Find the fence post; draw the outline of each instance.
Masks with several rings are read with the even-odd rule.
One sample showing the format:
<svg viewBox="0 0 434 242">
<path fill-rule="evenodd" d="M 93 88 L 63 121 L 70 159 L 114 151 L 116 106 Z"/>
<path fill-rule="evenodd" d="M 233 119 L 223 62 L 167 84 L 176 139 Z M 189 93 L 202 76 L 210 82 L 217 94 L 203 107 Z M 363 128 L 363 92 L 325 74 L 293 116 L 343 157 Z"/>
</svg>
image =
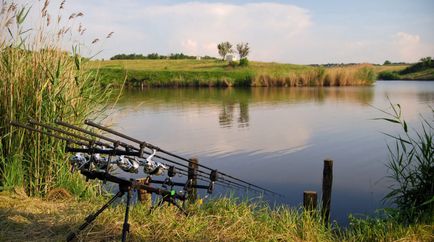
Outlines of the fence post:
<svg viewBox="0 0 434 242">
<path fill-rule="evenodd" d="M 325 160 L 324 161 L 323 178 L 322 189 L 322 213 L 323 219 L 328 226 L 330 218 L 331 196 L 332 189 L 333 171 L 333 160 L 327 159 Z"/>
<path fill-rule="evenodd" d="M 317 192 L 313 191 L 304 191 L 303 194 L 303 205 L 305 210 L 307 211 L 311 211 L 315 209 L 316 209 L 317 205 Z"/>
<path fill-rule="evenodd" d="M 198 164 L 199 162 L 197 158 L 192 158 L 190 159 L 189 159 L 188 178 L 188 180 L 190 187 L 187 194 L 188 200 L 191 202 L 195 202 L 197 199 L 197 190 L 195 186 L 197 185 L 197 174 Z"/>
</svg>

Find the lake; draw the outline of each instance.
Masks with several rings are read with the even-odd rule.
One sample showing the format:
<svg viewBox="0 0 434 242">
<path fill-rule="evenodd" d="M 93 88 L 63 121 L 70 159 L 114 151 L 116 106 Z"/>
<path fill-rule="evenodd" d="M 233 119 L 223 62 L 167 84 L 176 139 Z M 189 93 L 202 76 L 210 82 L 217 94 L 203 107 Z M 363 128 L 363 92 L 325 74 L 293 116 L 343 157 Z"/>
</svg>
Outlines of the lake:
<svg viewBox="0 0 434 242">
<path fill-rule="evenodd" d="M 160 89 L 126 90 L 113 109 L 107 123 L 117 130 L 159 146 L 164 149 L 186 157 L 197 157 L 201 163 L 266 188 L 284 194 L 286 198 L 264 197 L 273 204 L 287 204 L 298 207 L 302 202 L 303 190 L 316 190 L 320 198 L 322 176 L 323 160 L 327 158 L 334 160 L 334 172 L 331 217 L 341 223 L 346 223 L 348 214 L 373 214 L 375 210 L 385 206 L 381 200 L 387 192 L 390 181 L 384 178 L 387 174 L 386 163 L 388 159 L 387 143 L 391 143 L 391 139 L 385 136 L 382 132 L 397 134 L 399 128 L 384 121 L 372 120 L 385 115 L 374 108 L 390 110 L 388 98 L 394 103 L 401 104 L 404 116 L 410 127 L 416 127 L 420 124 L 419 113 L 432 120 L 432 114 L 428 105 L 434 105 L 434 82 L 412 81 L 379 81 L 373 86 L 366 87 L 288 88 L 214 89 Z"/>
</svg>

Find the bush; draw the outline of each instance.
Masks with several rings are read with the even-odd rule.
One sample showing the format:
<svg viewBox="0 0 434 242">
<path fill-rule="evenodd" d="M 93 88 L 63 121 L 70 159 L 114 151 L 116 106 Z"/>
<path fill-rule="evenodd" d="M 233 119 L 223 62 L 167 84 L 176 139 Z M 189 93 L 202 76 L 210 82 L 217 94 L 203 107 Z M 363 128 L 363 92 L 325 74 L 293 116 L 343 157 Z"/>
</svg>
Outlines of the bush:
<svg viewBox="0 0 434 242">
<path fill-rule="evenodd" d="M 228 64 L 229 66 L 234 68 L 238 66 L 240 64 L 236 61 L 230 61 Z"/>
<path fill-rule="evenodd" d="M 425 57 L 420 59 L 420 62 L 419 62 L 408 67 L 403 70 L 400 71 L 399 74 L 407 74 L 425 70 L 430 68 L 434 68 L 434 62 L 431 57 Z"/>
<path fill-rule="evenodd" d="M 400 76 L 396 72 L 390 71 L 383 71 L 378 74 L 378 79 L 381 80 L 400 80 Z"/>
<path fill-rule="evenodd" d="M 240 66 L 248 66 L 249 64 L 249 60 L 246 58 L 242 58 L 241 60 L 240 58 L 239 65 Z"/>
<path fill-rule="evenodd" d="M 433 120 L 429 121 L 421 116 L 421 125 L 419 129 L 410 130 L 406 122 L 402 117 L 401 112 L 401 108 L 399 104 L 395 105 L 390 104 L 394 113 L 386 113 L 388 117 L 382 119 L 388 122 L 399 125 L 402 133 L 398 135 L 386 134 L 394 139 L 394 145 L 388 145 L 389 155 L 389 160 L 387 164 L 390 174 L 388 177 L 395 183 L 391 186 L 391 192 L 384 198 L 396 204 L 398 214 L 402 221 L 407 223 L 424 222 L 433 222 L 434 214 L 434 145 L 433 141 L 434 133 Z M 431 108 L 432 113 L 434 114 L 434 109 Z"/>
</svg>

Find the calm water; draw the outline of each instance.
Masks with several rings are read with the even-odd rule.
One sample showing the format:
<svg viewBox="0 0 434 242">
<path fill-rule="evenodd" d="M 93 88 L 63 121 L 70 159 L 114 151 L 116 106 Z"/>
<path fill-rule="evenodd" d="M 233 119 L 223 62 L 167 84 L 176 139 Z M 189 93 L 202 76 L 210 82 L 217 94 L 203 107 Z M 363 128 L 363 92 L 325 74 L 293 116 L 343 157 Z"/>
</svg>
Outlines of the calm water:
<svg viewBox="0 0 434 242">
<path fill-rule="evenodd" d="M 188 157 L 197 156 L 201 163 L 211 166 L 240 178 L 287 195 L 285 199 L 267 198 L 277 203 L 284 203 L 294 206 L 301 205 L 303 190 L 316 190 L 320 196 L 323 160 L 329 158 L 334 160 L 334 175 L 332 199 L 332 218 L 344 223 L 349 213 L 358 214 L 372 213 L 383 206 L 381 200 L 387 191 L 390 182 L 383 178 L 387 173 L 385 163 L 388 157 L 386 143 L 392 141 L 379 132 L 396 132 L 398 128 L 384 122 L 371 120 L 384 115 L 373 107 L 388 109 L 388 96 L 393 103 L 400 103 L 404 111 L 404 116 L 411 126 L 419 124 L 418 115 L 423 114 L 429 118 L 433 117 L 427 105 L 434 105 L 434 82 L 379 82 L 373 87 L 289 88 L 217 89 L 148 89 L 141 91 L 126 91 L 114 108 L 113 115 L 108 122 L 113 124 L 114 128 L 139 139 L 148 141 L 170 151 Z"/>
</svg>

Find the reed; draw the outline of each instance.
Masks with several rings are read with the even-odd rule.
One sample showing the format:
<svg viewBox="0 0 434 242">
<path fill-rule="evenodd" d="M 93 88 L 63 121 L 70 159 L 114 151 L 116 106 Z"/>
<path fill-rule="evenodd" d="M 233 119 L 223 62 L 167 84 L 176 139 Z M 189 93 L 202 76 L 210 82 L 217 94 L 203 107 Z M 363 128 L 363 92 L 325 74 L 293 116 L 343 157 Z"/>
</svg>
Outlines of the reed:
<svg viewBox="0 0 434 242">
<path fill-rule="evenodd" d="M 350 86 L 371 85 L 375 79 L 375 74 L 373 68 L 369 65 L 355 65 L 357 66 L 347 67 L 323 68 L 319 67 L 285 73 L 269 74 L 271 73 L 263 73 L 257 74 L 252 82 L 252 86 L 263 87 L 279 86 L 284 87 L 311 86 Z"/>
<path fill-rule="evenodd" d="M 82 69 L 83 60 L 79 52 L 80 43 L 75 43 L 71 54 L 62 49 L 63 43 L 68 36 L 84 34 L 80 23 L 79 32 L 74 32 L 73 20 L 84 14 L 78 13 L 71 15 L 68 19 L 62 20 L 61 14 L 65 4 L 64 0 L 59 6 L 59 14 L 54 21 L 49 11 L 49 1 L 46 0 L 39 10 L 34 6 L 30 7 L 20 6 L 14 2 L 2 1 L 0 16 L 0 167 L 0 186 L 6 190 L 15 187 L 24 187 L 28 195 L 41 195 L 45 194 L 54 187 L 67 187 L 76 194 L 84 195 L 88 194 L 84 181 L 77 175 L 70 174 L 62 143 L 49 137 L 15 128 L 9 125 L 9 121 L 16 120 L 23 122 L 30 118 L 46 123 L 52 123 L 59 118 L 73 124 L 82 123 L 83 119 L 96 113 L 95 107 L 101 104 L 106 98 L 107 92 L 101 90 L 95 77 Z M 30 11 L 40 11 L 39 18 L 30 22 L 27 18 Z"/>
<path fill-rule="evenodd" d="M 390 187 L 390 191 L 384 199 L 390 201 L 396 205 L 395 211 L 400 220 L 405 223 L 434 222 L 434 142 L 434 131 L 433 120 L 422 116 L 420 118 L 420 123 L 419 127 L 410 127 L 404 119 L 402 114 L 401 105 L 390 103 L 392 112 L 381 111 L 388 115 L 383 118 L 379 118 L 399 127 L 401 131 L 397 134 L 385 134 L 393 139 L 393 144 L 388 144 L 389 156 L 389 161 L 387 162 L 388 174 L 388 178 L 393 182 Z M 431 114 L 434 114 L 434 109 L 430 106 Z"/>
</svg>

